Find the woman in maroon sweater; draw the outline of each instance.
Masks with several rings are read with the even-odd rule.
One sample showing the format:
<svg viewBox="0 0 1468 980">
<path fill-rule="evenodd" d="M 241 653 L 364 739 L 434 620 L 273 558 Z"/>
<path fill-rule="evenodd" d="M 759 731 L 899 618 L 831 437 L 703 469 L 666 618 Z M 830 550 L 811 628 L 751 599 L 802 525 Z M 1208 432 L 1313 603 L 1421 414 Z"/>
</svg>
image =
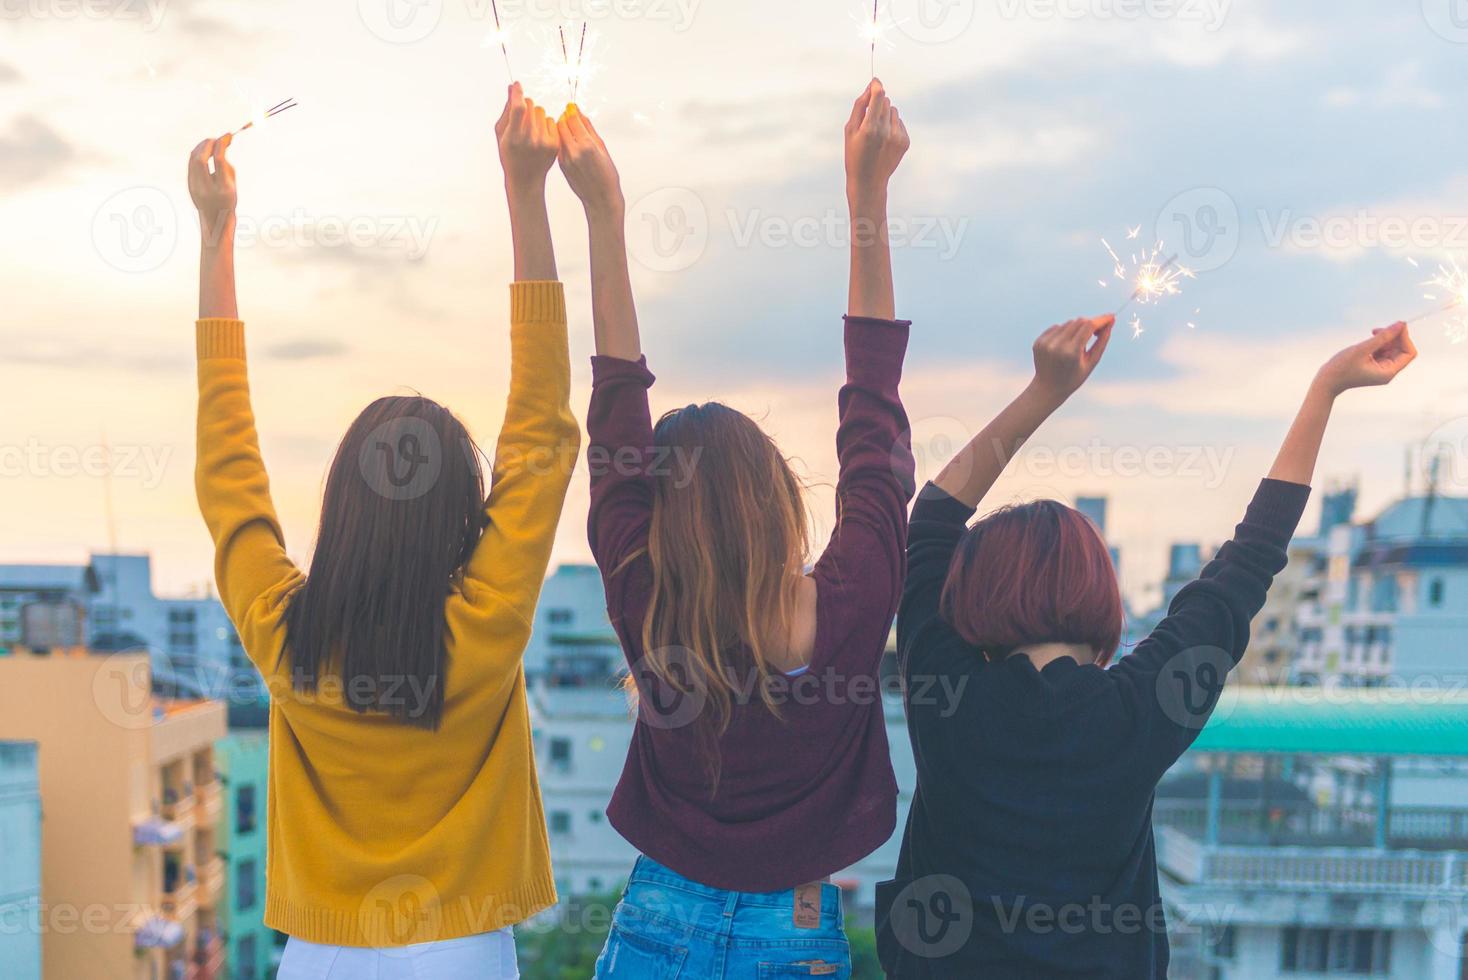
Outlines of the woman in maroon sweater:
<svg viewBox="0 0 1468 980">
<path fill-rule="evenodd" d="M 589 120 L 573 110 L 561 123 L 561 163 L 588 217 L 596 346 L 588 423 L 591 484 L 590 540 L 637 693 L 637 720 L 625 768 L 607 812 L 612 824 L 641 852 L 596 972 L 599 978 L 850 976 L 839 892 L 826 878 L 884 844 L 894 830 L 896 799 L 877 673 L 902 586 L 907 506 L 915 487 L 908 422 L 897 393 L 909 324 L 895 319 L 886 219 L 886 186 L 909 145 L 905 127 L 876 81 L 858 99 L 846 129 L 846 174 L 853 229 L 849 310 L 845 320 L 846 382 L 839 392 L 837 523 L 828 546 L 809 572 L 803 489 L 772 440 L 748 417 L 716 402 L 677 409 L 653 425 L 647 397 L 653 378 L 642 356 L 623 240 L 624 208 L 615 166 Z"/>
</svg>

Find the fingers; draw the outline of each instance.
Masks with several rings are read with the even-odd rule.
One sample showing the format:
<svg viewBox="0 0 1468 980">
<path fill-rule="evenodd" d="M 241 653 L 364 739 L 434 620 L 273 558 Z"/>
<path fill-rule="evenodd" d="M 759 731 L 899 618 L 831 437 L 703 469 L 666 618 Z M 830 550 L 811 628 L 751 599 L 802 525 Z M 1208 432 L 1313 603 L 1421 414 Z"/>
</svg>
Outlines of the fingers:
<svg viewBox="0 0 1468 980">
<path fill-rule="evenodd" d="M 1109 315 L 1093 319 L 1092 323 L 1096 325 L 1094 333 L 1095 341 L 1086 353 L 1087 361 L 1089 365 L 1093 366 L 1100 361 L 1110 341 L 1115 323 L 1115 316 Z"/>
<path fill-rule="evenodd" d="M 879 87 L 873 92 L 865 119 L 865 125 L 881 130 L 889 123 L 890 117 L 891 101 L 884 90 Z"/>
<path fill-rule="evenodd" d="M 605 149 L 605 144 L 595 127 L 591 118 L 578 111 L 577 118 L 583 126 L 587 135 L 600 147 Z"/>
<path fill-rule="evenodd" d="M 862 92 L 855 101 L 847 126 L 849 131 L 859 127 L 865 118 L 869 106 L 875 92 L 881 89 L 880 83 L 874 79 Z"/>
<path fill-rule="evenodd" d="M 203 139 L 190 153 L 188 169 L 190 181 L 207 180 L 209 175 L 208 162 L 213 151 L 214 139 Z"/>
<path fill-rule="evenodd" d="M 216 175 L 223 174 L 233 177 L 233 169 L 228 160 L 226 154 L 227 149 L 232 143 L 232 134 L 227 134 L 214 141 L 210 156 L 213 164 L 213 171 Z"/>
<path fill-rule="evenodd" d="M 501 115 L 496 123 L 495 128 L 497 134 L 502 134 L 510 125 L 514 111 L 518 105 L 523 104 L 523 88 L 518 81 L 509 86 L 505 105 Z"/>
</svg>

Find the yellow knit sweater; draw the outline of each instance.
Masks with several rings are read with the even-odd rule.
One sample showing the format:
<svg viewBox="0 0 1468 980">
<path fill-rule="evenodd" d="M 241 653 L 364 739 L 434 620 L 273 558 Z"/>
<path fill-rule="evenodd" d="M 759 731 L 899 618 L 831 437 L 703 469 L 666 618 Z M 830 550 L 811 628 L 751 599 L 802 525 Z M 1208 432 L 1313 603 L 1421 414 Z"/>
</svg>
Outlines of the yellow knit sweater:
<svg viewBox="0 0 1468 980">
<path fill-rule="evenodd" d="M 242 322 L 208 318 L 197 322 L 199 401 L 196 488 L 202 512 L 216 546 L 216 576 L 221 598 L 250 656 L 271 689 L 266 925 L 308 941 L 331 945 L 398 946 L 483 933 L 521 921 L 556 902 L 532 743 L 522 657 L 579 443 L 579 429 L 569 407 L 569 356 L 563 291 L 557 282 L 523 282 L 511 286 L 511 387 L 487 505 L 488 528 L 467 567 L 462 588 L 446 602 L 448 664 L 442 727 L 432 732 L 377 714 L 355 712 L 325 679 L 314 696 L 292 691 L 282 621 L 285 601 L 305 579 L 286 554 L 258 443 L 248 387 Z"/>
</svg>

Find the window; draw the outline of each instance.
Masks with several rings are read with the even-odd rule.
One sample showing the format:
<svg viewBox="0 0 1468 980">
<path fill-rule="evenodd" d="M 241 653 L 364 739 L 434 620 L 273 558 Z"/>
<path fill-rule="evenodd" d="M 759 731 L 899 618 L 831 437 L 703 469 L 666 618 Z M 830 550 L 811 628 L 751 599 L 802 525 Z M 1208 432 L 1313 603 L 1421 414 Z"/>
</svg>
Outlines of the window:
<svg viewBox="0 0 1468 980">
<path fill-rule="evenodd" d="M 241 938 L 237 946 L 238 959 L 235 968 L 235 980 L 258 980 L 256 937 L 253 933 Z"/>
<path fill-rule="evenodd" d="M 551 811 L 549 819 L 549 828 L 552 836 L 569 836 L 571 832 L 571 814 L 566 811 Z"/>
<path fill-rule="evenodd" d="M 1391 933 L 1386 930 L 1287 928 L 1284 932 L 1281 950 L 1281 972 L 1301 974 L 1376 976 L 1390 976 Z"/>
<path fill-rule="evenodd" d="M 1431 607 L 1439 607 L 1443 604 L 1445 592 L 1445 581 L 1441 578 L 1434 578 L 1429 586 L 1428 602 Z"/>
<path fill-rule="evenodd" d="M 239 787 L 236 797 L 236 816 L 235 821 L 237 833 L 246 834 L 254 832 L 257 826 L 256 789 L 253 784 L 244 784 Z"/>
<path fill-rule="evenodd" d="M 550 762 L 554 767 L 564 770 L 569 769 L 571 764 L 572 744 L 570 738 L 560 737 L 553 737 L 550 742 Z"/>
<path fill-rule="evenodd" d="M 241 911 L 247 911 L 254 908 L 257 898 L 257 866 L 255 860 L 251 859 L 240 862 L 237 867 L 236 880 L 236 903 Z"/>
<path fill-rule="evenodd" d="M 571 609 L 557 608 L 547 610 L 547 619 L 550 624 L 555 625 L 567 625 L 574 621 L 574 615 Z"/>
</svg>

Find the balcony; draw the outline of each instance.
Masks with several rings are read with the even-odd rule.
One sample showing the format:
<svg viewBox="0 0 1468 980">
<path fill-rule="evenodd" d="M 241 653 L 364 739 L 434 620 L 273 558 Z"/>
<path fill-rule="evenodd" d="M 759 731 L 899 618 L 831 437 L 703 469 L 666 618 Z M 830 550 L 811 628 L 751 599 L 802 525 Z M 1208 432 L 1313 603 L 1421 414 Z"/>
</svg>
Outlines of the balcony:
<svg viewBox="0 0 1468 980">
<path fill-rule="evenodd" d="M 217 824 L 223 811 L 223 801 L 221 785 L 218 779 L 199 785 L 196 794 L 198 815 L 196 820 L 200 825 L 211 826 Z"/>
<path fill-rule="evenodd" d="M 223 977 L 226 949 L 223 942 L 218 935 L 211 932 L 206 938 L 202 933 L 195 951 L 193 969 L 199 980 L 216 980 Z"/>
<path fill-rule="evenodd" d="M 199 903 L 211 908 L 217 904 L 225 886 L 226 875 L 224 861 L 218 857 L 214 857 L 201 865 L 199 888 Z"/>
<path fill-rule="evenodd" d="M 195 800 L 192 792 L 184 792 L 174 788 L 167 788 L 164 793 L 164 799 L 161 811 L 164 819 L 190 828 L 194 825 L 195 815 Z"/>
<path fill-rule="evenodd" d="M 193 865 L 190 865 L 171 873 L 165 869 L 164 893 L 161 902 L 162 911 L 170 918 L 178 922 L 183 922 L 194 916 L 198 909 L 199 890 Z"/>
<path fill-rule="evenodd" d="M 1387 808 L 1384 828 L 1379 825 L 1381 814 L 1375 806 L 1317 806 L 1308 801 L 1285 799 L 1274 801 L 1221 801 L 1217 807 L 1216 844 L 1267 847 L 1383 847 L 1395 850 L 1468 851 L 1468 808 L 1433 807 Z M 1154 805 L 1154 824 L 1181 832 L 1201 842 L 1209 838 L 1207 803 L 1195 800 L 1158 798 Z"/>
</svg>

